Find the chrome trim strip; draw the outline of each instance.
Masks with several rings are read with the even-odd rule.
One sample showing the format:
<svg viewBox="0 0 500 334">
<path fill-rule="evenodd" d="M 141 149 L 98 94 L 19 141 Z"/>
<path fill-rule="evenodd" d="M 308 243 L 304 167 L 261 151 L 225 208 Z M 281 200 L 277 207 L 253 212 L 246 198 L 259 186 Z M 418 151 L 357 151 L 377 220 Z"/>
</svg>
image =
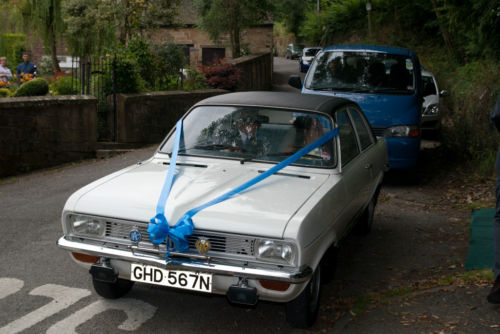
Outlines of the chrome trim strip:
<svg viewBox="0 0 500 334">
<path fill-rule="evenodd" d="M 163 255 L 164 256 L 166 252 L 160 250 L 160 249 L 156 248 L 152 248 L 142 247 L 136 245 L 127 246 L 133 251 L 146 252 L 147 252 L 159 255 Z M 176 257 L 193 258 L 199 260 L 204 260 L 210 262 L 211 257 L 207 256 L 194 254 L 189 254 L 177 252 L 170 252 L 170 256 Z"/>
<path fill-rule="evenodd" d="M 216 274 L 217 275 L 234 276 L 264 280 L 269 280 L 286 282 L 291 283 L 300 283 L 308 281 L 312 275 L 313 271 L 310 267 L 305 267 L 293 272 L 285 271 L 284 268 L 270 269 L 263 269 L 246 266 L 227 265 L 214 263 L 186 262 L 167 262 L 156 257 L 144 255 L 138 256 L 129 251 L 82 243 L 68 240 L 63 235 L 57 242 L 57 246 L 63 249 L 74 252 L 81 252 L 86 254 L 133 262 L 152 265 L 167 269 L 174 269 L 199 271 Z"/>
</svg>

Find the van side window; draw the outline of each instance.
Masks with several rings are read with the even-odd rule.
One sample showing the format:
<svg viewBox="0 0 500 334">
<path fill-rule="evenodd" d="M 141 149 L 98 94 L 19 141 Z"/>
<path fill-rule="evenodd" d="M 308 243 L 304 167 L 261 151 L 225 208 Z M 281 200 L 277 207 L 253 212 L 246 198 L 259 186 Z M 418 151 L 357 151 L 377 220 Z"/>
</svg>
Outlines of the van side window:
<svg viewBox="0 0 500 334">
<path fill-rule="evenodd" d="M 340 141 L 342 166 L 344 166 L 350 161 L 356 157 L 359 153 L 359 149 L 356 140 L 356 136 L 353 127 L 349 118 L 346 111 L 341 111 L 336 113 L 336 120 L 339 130 L 339 137 Z"/>
<path fill-rule="evenodd" d="M 368 147 L 373 143 L 373 137 L 370 130 L 368 126 L 360 114 L 359 110 L 353 109 L 349 109 L 349 113 L 353 122 L 355 128 L 360 142 L 361 148 L 363 150 Z"/>
</svg>

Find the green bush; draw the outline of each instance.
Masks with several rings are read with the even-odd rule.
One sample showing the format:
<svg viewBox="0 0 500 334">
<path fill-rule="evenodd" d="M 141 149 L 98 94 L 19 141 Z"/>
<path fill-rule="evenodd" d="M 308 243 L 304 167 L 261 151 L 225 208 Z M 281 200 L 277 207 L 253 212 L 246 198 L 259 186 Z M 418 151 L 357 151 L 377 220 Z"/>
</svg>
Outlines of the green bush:
<svg viewBox="0 0 500 334">
<path fill-rule="evenodd" d="M 10 90 L 7 88 L 0 88 L 0 98 L 6 97 L 10 97 Z"/>
<path fill-rule="evenodd" d="M 490 167 L 488 172 L 493 172 L 493 164 L 489 162 L 494 160 L 499 141 L 499 137 L 489 117 L 491 112 L 500 93 L 500 63 L 496 63 L 491 61 L 475 61 L 458 68 L 452 75 L 453 84 L 450 88 L 451 94 L 448 103 L 449 113 L 444 115 L 446 121 L 443 130 L 443 141 L 447 148 L 464 161 L 468 161 L 480 169 L 485 173 L 487 168 L 481 165 L 484 161 Z"/>
<path fill-rule="evenodd" d="M 51 91 L 53 95 L 74 95 L 79 90 L 74 88 L 73 87 L 73 80 L 71 76 L 64 76 L 62 75 L 58 77 L 50 84 L 50 91 Z M 75 78 L 74 80 L 77 82 Z"/>
<path fill-rule="evenodd" d="M 207 83 L 206 80 L 205 76 L 201 73 L 195 68 L 190 66 L 187 70 L 187 74 L 185 79 L 183 81 L 183 86 L 182 88 L 186 90 L 193 90 L 211 88 Z"/>
<path fill-rule="evenodd" d="M 49 86 L 46 80 L 45 80 L 41 78 L 37 78 L 27 82 L 21 85 L 16 91 L 13 96 L 15 97 L 28 96 L 42 96 L 47 94 L 49 90 Z"/>
<path fill-rule="evenodd" d="M 116 93 L 124 93 L 122 94 L 135 93 L 145 91 L 145 81 L 140 77 L 138 65 L 135 58 L 129 54 L 124 56 L 117 56 L 114 61 L 116 82 Z M 111 74 L 105 78 L 104 89 L 107 96 L 113 93 L 113 78 Z"/>
<path fill-rule="evenodd" d="M 27 50 L 25 45 L 26 41 L 26 35 L 22 34 L 16 34 L 6 33 L 4 34 L 0 34 L 0 56 L 4 56 L 7 57 L 8 67 L 13 71 L 22 60 L 22 52 Z"/>
</svg>

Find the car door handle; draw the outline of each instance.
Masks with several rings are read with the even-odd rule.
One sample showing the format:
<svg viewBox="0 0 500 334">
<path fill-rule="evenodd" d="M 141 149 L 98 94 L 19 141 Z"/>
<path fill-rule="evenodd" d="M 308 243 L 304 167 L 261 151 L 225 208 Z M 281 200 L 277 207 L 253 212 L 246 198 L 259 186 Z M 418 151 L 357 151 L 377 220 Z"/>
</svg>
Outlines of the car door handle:
<svg viewBox="0 0 500 334">
<path fill-rule="evenodd" d="M 372 164 L 370 163 L 367 164 L 363 167 L 366 169 L 371 169 L 372 168 Z"/>
</svg>

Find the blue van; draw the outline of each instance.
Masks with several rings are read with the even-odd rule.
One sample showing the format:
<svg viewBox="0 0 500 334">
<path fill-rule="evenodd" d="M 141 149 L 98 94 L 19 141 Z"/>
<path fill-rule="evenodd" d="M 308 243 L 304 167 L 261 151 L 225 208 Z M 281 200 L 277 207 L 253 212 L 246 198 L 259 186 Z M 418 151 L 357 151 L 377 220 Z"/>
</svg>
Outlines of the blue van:
<svg viewBox="0 0 500 334">
<path fill-rule="evenodd" d="M 300 89 L 303 94 L 314 94 L 331 95 L 349 99 L 355 102 L 361 107 L 369 121 L 376 136 L 384 136 L 387 143 L 390 167 L 394 169 L 410 169 L 416 166 L 421 138 L 420 126 L 422 105 L 421 68 L 418 58 L 415 53 L 407 49 L 392 47 L 364 45 L 344 45 L 328 47 L 319 52 L 311 66 L 302 84 L 298 76 L 290 76 L 289 85 Z"/>
</svg>

